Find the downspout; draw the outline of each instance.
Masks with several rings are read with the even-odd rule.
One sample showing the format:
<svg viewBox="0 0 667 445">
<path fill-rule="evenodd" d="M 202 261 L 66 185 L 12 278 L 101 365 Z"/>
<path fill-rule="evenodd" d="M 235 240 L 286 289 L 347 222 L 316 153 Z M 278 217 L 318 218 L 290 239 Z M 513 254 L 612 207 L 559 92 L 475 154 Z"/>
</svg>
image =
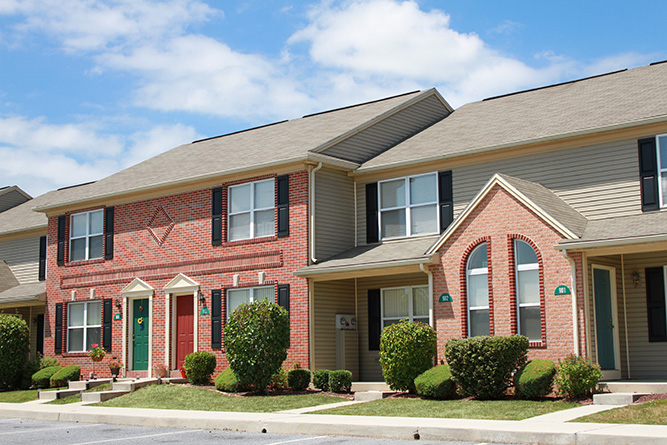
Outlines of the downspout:
<svg viewBox="0 0 667 445">
<path fill-rule="evenodd" d="M 571 285 L 572 307 L 573 334 L 574 344 L 574 354 L 578 356 L 579 354 L 580 356 L 579 339 L 578 318 L 577 313 L 577 303 L 576 280 L 576 267 L 574 259 L 568 256 L 565 250 L 563 250 L 563 255 L 566 260 L 570 263 L 571 269 Z"/>
<path fill-rule="evenodd" d="M 313 169 L 310 169 L 309 173 L 310 177 L 309 185 L 310 187 L 310 203 L 309 207 L 310 215 L 310 253 L 309 258 L 312 265 L 318 261 L 315 257 L 315 173 L 323 166 L 322 162 L 319 162 L 318 166 Z"/>
<path fill-rule="evenodd" d="M 357 182 L 355 177 L 354 180 L 354 247 L 358 247 L 358 224 L 357 203 Z"/>
<path fill-rule="evenodd" d="M 624 256 L 625 255 L 621 254 L 622 283 L 623 298 L 624 318 L 625 343 L 626 353 L 626 365 L 628 374 L 627 378 L 631 379 L 630 359 L 629 352 L 628 328 L 627 317 L 626 292 L 625 273 L 624 260 Z"/>
<path fill-rule="evenodd" d="M 428 280 L 428 284 L 429 306 L 429 325 L 435 328 L 434 322 L 433 307 L 433 274 L 428 268 L 424 267 L 424 263 L 420 263 L 419 266 L 421 271 L 427 274 Z"/>
</svg>

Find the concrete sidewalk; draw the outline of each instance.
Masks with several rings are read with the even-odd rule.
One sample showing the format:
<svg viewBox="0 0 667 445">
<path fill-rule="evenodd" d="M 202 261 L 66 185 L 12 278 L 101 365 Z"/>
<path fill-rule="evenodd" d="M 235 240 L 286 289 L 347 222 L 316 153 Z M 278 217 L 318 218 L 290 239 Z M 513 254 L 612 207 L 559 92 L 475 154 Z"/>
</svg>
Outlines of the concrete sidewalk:
<svg viewBox="0 0 667 445">
<path fill-rule="evenodd" d="M 219 430 L 223 429 L 252 432 L 293 433 L 340 436 L 366 436 L 386 438 L 508 443 L 529 444 L 628 444 L 655 445 L 667 443 L 667 426 L 595 424 L 585 423 L 564 423 L 571 419 L 603 409 L 598 407 L 583 407 L 521 421 L 503 421 L 459 419 L 345 416 L 286 413 L 250 413 L 111 408 L 74 404 L 70 405 L 20 404 L 0 403 L 0 416 L 44 420 L 142 426 Z"/>
</svg>

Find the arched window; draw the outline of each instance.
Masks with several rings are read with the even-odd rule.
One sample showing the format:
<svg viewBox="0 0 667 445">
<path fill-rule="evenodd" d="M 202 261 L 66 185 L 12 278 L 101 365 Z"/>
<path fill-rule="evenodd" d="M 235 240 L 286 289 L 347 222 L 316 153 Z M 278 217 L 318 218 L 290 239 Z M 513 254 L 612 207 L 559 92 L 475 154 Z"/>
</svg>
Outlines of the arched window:
<svg viewBox="0 0 667 445">
<path fill-rule="evenodd" d="M 468 334 L 470 337 L 490 334 L 489 312 L 488 267 L 487 256 L 487 243 L 485 242 L 476 247 L 471 253 L 468 259 L 466 267 L 467 289 L 468 321 Z"/>
<path fill-rule="evenodd" d="M 514 250 L 516 269 L 515 275 L 518 313 L 518 333 L 529 338 L 530 341 L 542 341 L 540 285 L 539 280 L 539 263 L 537 255 L 531 245 L 524 241 L 515 238 L 514 243 Z"/>
</svg>

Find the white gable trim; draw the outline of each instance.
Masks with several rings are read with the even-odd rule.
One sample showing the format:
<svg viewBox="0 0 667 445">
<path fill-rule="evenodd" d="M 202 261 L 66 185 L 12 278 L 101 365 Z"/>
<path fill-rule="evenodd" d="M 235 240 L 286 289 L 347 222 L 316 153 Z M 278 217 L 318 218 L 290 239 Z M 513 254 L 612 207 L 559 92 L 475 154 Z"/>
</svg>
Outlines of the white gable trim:
<svg viewBox="0 0 667 445">
<path fill-rule="evenodd" d="M 181 272 L 175 277 L 163 288 L 166 293 L 190 293 L 199 290 L 200 284 L 183 274 Z"/>
<path fill-rule="evenodd" d="M 127 285 L 122 291 L 121 289 L 121 295 L 124 297 L 136 296 L 141 295 L 153 295 L 155 289 L 144 281 L 136 277 L 132 282 Z"/>
<path fill-rule="evenodd" d="M 501 187 L 527 207 L 557 231 L 565 237 L 569 239 L 580 239 L 577 235 L 557 220 L 504 179 L 500 174 L 496 173 L 488 182 L 458 217 L 447 229 L 436 242 L 425 254 L 432 254 L 438 251 L 456 230 L 467 218 L 480 203 L 493 187 L 497 185 Z"/>
</svg>

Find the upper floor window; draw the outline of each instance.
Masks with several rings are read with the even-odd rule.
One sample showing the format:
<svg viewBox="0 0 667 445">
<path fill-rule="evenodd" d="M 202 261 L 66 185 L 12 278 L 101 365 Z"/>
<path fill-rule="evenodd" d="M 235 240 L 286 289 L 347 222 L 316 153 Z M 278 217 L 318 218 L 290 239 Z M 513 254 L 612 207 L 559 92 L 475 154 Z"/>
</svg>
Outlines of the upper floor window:
<svg viewBox="0 0 667 445">
<path fill-rule="evenodd" d="M 529 244 L 524 241 L 518 239 L 514 241 L 514 250 L 516 269 L 516 273 L 515 277 L 517 298 L 519 334 L 526 336 L 531 341 L 542 341 L 541 315 L 540 288 L 539 281 L 539 265 L 538 258 L 534 250 Z"/>
<path fill-rule="evenodd" d="M 382 313 L 382 328 L 398 322 L 403 319 L 429 324 L 429 298 L 427 286 L 414 286 L 412 287 L 406 287 L 382 289 L 381 307 Z"/>
<path fill-rule="evenodd" d="M 244 303 L 249 304 L 259 300 L 266 299 L 271 302 L 275 301 L 274 286 L 263 286 L 261 287 L 257 287 L 233 289 L 229 289 L 227 292 L 227 318 L 240 304 Z"/>
<path fill-rule="evenodd" d="M 471 253 L 468 259 L 466 266 L 467 299 L 468 313 L 468 333 L 469 337 L 486 335 L 490 335 L 489 306 L 488 271 L 487 248 L 487 243 L 485 242 L 477 246 Z"/>
<path fill-rule="evenodd" d="M 101 322 L 101 301 L 90 301 L 84 302 L 69 303 L 67 317 L 68 321 L 67 342 L 67 348 L 68 352 L 84 352 L 92 349 L 92 344 L 100 344 Z"/>
<path fill-rule="evenodd" d="M 102 258 L 103 254 L 103 227 L 104 211 L 100 209 L 92 211 L 73 214 L 70 217 L 70 261 L 75 261 Z"/>
<path fill-rule="evenodd" d="M 436 173 L 418 175 L 384 181 L 379 182 L 378 190 L 379 196 L 379 225 L 380 235 L 382 239 L 438 233 L 439 222 L 438 209 L 438 177 Z"/>
<path fill-rule="evenodd" d="M 658 171 L 660 179 L 659 186 L 661 207 L 667 207 L 667 134 L 656 136 L 657 144 Z"/>
<path fill-rule="evenodd" d="M 236 185 L 229 187 L 228 224 L 229 241 L 239 240 L 271 236 L 275 234 L 275 179 L 269 179 L 254 182 Z"/>
</svg>

